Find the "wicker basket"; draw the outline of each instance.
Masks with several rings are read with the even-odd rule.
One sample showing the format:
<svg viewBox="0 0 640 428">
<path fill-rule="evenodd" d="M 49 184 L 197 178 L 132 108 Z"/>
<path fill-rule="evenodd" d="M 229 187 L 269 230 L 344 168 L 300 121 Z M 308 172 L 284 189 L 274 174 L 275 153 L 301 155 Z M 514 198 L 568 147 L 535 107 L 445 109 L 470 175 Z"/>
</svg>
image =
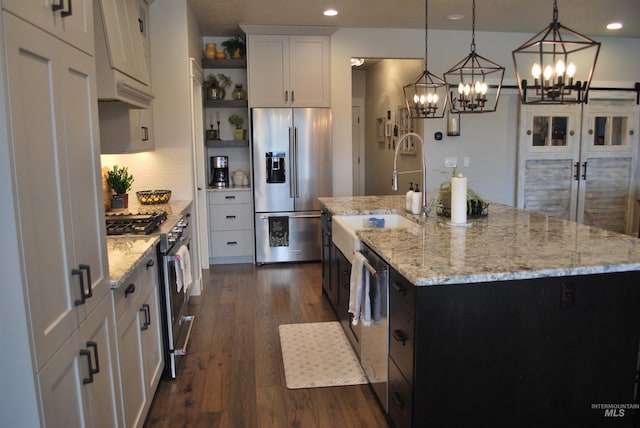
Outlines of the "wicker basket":
<svg viewBox="0 0 640 428">
<path fill-rule="evenodd" d="M 162 204 L 166 203 L 170 200 L 171 194 L 171 190 L 146 190 L 144 191 L 137 191 L 136 194 L 138 200 L 141 204 L 146 205 Z"/>
</svg>

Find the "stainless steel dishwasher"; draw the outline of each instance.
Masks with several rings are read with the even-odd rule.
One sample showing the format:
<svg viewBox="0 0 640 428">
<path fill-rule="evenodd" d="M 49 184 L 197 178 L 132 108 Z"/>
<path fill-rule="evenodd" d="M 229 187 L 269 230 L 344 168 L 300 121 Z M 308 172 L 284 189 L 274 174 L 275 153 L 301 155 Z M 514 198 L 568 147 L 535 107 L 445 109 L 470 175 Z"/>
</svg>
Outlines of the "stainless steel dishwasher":
<svg viewBox="0 0 640 428">
<path fill-rule="evenodd" d="M 389 347 L 388 322 L 388 302 L 389 268 L 388 264 L 370 249 L 364 245 L 360 251 L 366 259 L 364 273 L 369 277 L 369 293 L 371 305 L 371 326 L 362 325 L 360 338 L 361 342 L 361 364 L 370 383 L 379 400 L 387 412 L 388 410 L 388 351 Z"/>
</svg>

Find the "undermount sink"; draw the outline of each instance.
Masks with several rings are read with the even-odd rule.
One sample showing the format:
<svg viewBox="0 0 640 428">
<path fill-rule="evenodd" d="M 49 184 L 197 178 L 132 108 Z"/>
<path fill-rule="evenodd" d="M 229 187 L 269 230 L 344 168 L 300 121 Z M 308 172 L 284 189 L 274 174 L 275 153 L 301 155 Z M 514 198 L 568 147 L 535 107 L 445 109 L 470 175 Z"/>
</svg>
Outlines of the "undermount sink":
<svg viewBox="0 0 640 428">
<path fill-rule="evenodd" d="M 355 251 L 361 250 L 361 242 L 356 233 L 357 230 L 373 228 L 404 228 L 419 227 L 416 223 L 398 214 L 361 214 L 359 215 L 336 215 L 332 216 L 332 241 L 341 252 L 350 260 Z M 377 219 L 379 223 L 375 226 L 371 223 L 376 223 Z"/>
</svg>

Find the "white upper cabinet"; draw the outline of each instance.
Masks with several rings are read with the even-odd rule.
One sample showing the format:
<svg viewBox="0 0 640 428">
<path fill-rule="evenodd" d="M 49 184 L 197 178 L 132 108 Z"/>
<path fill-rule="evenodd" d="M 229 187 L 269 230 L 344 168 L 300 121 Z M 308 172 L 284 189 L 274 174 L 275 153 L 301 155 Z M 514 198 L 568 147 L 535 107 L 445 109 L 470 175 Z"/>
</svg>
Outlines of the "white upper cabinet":
<svg viewBox="0 0 640 428">
<path fill-rule="evenodd" d="M 330 38 L 326 36 L 248 35 L 248 86 L 249 102 L 251 107 L 330 107 Z"/>
<path fill-rule="evenodd" d="M 4 0 L 3 5 L 4 9 L 32 23 L 45 31 L 54 35 L 89 54 L 94 55 L 94 44 L 93 9 L 90 4 L 91 0 Z"/>
</svg>

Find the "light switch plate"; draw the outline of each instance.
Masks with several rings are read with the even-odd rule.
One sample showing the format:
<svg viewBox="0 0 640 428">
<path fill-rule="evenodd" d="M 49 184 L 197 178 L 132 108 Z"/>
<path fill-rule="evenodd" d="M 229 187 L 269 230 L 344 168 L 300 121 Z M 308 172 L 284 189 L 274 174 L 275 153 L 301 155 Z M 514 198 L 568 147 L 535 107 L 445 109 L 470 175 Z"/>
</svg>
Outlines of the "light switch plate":
<svg viewBox="0 0 640 428">
<path fill-rule="evenodd" d="M 457 165 L 457 158 L 455 157 L 445 157 L 444 161 L 445 167 L 456 167 Z"/>
</svg>

